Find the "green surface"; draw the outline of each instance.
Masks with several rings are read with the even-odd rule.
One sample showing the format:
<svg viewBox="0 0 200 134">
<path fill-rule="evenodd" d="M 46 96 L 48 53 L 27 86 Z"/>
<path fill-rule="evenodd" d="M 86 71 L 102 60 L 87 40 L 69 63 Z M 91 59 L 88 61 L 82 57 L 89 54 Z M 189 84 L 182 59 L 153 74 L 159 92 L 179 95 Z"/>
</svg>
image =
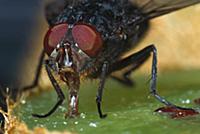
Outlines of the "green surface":
<svg viewBox="0 0 200 134">
<path fill-rule="evenodd" d="M 62 131 L 67 130 L 78 133 L 83 134 L 153 134 L 157 133 L 162 134 L 198 134 L 200 131 L 200 115 L 179 119 L 171 119 L 166 116 L 155 114 L 153 111 L 163 105 L 156 100 L 151 96 L 149 98 L 149 89 L 148 76 L 144 76 L 137 73 L 134 77 L 136 84 L 134 88 L 128 88 L 110 79 L 107 82 L 103 98 L 103 111 L 109 115 L 106 119 L 99 119 L 96 108 L 95 100 L 96 92 L 98 85 L 97 81 L 87 81 L 82 83 L 80 94 L 80 107 L 81 116 L 75 119 L 65 119 L 64 114 L 67 110 L 67 101 L 51 116 L 45 119 L 39 119 L 31 117 L 31 113 L 45 113 L 54 105 L 57 99 L 56 94 L 53 90 L 45 92 L 29 97 L 24 104 L 18 106 L 15 113 L 25 122 L 27 123 L 30 128 L 37 126 L 45 127 L 51 130 L 58 130 Z M 158 75 L 158 90 L 160 94 L 172 102 L 182 106 L 199 108 L 193 103 L 193 99 L 200 97 L 200 71 L 180 71 L 178 72 L 170 72 Z M 67 92 L 67 89 L 63 89 L 64 92 Z"/>
</svg>

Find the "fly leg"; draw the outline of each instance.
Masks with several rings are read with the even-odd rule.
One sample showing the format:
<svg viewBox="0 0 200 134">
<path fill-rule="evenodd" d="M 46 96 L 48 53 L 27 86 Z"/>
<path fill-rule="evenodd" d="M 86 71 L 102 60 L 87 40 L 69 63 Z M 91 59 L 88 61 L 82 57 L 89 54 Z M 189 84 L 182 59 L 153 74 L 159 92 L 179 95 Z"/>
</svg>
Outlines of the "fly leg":
<svg viewBox="0 0 200 134">
<path fill-rule="evenodd" d="M 104 118 L 108 115 L 107 114 L 103 114 L 101 108 L 102 96 L 105 83 L 106 76 L 108 67 L 108 63 L 106 61 L 103 65 L 102 70 L 100 77 L 100 81 L 98 90 L 96 98 L 97 107 L 100 118 Z"/>
<path fill-rule="evenodd" d="M 131 65 L 131 69 L 130 67 L 126 72 L 123 73 L 121 77 L 116 76 L 112 76 L 112 74 L 110 77 L 115 80 L 121 83 L 122 84 L 123 84 L 130 87 L 134 86 L 134 82 L 130 77 L 131 73 L 140 67 L 150 56 L 151 55 L 143 55 L 145 56 L 141 58 L 136 61 L 135 62 L 135 63 Z M 120 68 L 119 70 L 121 70 Z"/>
<path fill-rule="evenodd" d="M 22 87 L 21 91 L 23 92 L 24 91 L 28 91 L 26 90 L 32 89 L 38 86 L 38 83 L 41 71 L 43 62 L 45 55 L 45 54 L 44 50 L 43 50 L 40 56 L 40 59 L 36 70 L 35 77 L 32 83 L 29 85 Z"/>
<path fill-rule="evenodd" d="M 65 98 L 65 97 L 60 87 L 52 74 L 51 71 L 50 67 L 48 65 L 48 61 L 45 65 L 48 76 L 56 92 L 58 96 L 58 100 L 54 107 L 47 113 L 43 115 L 33 114 L 32 114 L 34 117 L 43 118 L 50 116 L 51 114 L 55 112 L 55 111 L 58 107 L 59 106 L 62 104 Z"/>
<path fill-rule="evenodd" d="M 112 73 L 113 72 L 124 68 L 132 64 L 138 63 L 138 60 L 139 62 L 141 58 L 146 59 L 148 59 L 143 57 L 149 57 L 152 52 L 153 56 L 152 65 L 151 75 L 150 92 L 156 99 L 167 106 L 181 109 L 188 110 L 192 110 L 188 108 L 183 108 L 175 105 L 168 101 L 162 97 L 157 93 L 156 85 L 157 79 L 157 51 L 154 45 L 150 45 L 138 52 L 131 55 L 126 58 L 122 59 L 122 60 L 115 63 L 111 66 L 110 66 L 108 70 L 108 74 Z"/>
</svg>

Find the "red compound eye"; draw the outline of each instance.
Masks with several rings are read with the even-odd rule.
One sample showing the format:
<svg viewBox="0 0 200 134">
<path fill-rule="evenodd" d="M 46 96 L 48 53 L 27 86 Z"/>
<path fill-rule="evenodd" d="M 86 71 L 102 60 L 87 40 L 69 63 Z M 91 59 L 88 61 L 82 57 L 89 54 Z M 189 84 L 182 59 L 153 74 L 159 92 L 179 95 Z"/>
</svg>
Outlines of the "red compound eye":
<svg viewBox="0 0 200 134">
<path fill-rule="evenodd" d="M 77 24 L 79 25 L 75 25 L 72 30 L 72 35 L 75 41 L 78 45 L 81 50 L 85 52 L 88 56 L 94 57 L 98 54 L 102 47 L 102 40 L 100 34 L 91 26 L 84 24 Z"/>
<path fill-rule="evenodd" d="M 44 41 L 44 49 L 47 54 L 50 55 L 54 49 L 55 49 L 58 44 L 62 39 L 65 35 L 68 29 L 68 24 L 64 23 L 63 24 L 59 24 L 52 27 L 48 30 L 45 36 Z"/>
</svg>

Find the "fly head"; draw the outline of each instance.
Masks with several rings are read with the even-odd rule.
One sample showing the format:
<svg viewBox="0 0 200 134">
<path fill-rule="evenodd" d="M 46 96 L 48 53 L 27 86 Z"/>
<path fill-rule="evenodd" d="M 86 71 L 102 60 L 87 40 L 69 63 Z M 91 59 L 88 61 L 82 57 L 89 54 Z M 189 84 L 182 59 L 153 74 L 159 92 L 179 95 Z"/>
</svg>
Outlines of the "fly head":
<svg viewBox="0 0 200 134">
<path fill-rule="evenodd" d="M 65 23 L 61 23 L 50 27 L 45 36 L 44 41 L 44 49 L 46 53 L 49 57 L 48 63 L 53 70 L 57 72 L 62 71 L 70 70 L 71 71 L 81 72 L 82 71 L 95 60 L 101 51 L 102 49 L 103 42 L 100 33 L 91 25 L 78 23 L 73 25 Z"/>
</svg>

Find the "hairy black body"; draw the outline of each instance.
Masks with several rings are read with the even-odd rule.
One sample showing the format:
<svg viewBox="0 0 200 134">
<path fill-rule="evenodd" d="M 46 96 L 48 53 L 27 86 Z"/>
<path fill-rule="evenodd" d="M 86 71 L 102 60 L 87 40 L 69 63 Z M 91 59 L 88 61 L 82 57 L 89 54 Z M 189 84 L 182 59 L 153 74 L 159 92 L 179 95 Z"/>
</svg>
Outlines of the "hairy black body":
<svg viewBox="0 0 200 134">
<path fill-rule="evenodd" d="M 108 1 L 98 0 L 87 0 L 85 1 L 81 1 L 74 4 L 76 5 L 67 5 L 64 9 L 59 16 L 52 20 L 51 20 L 50 24 L 53 25 L 66 22 L 71 24 L 82 23 L 93 25 L 101 35 L 104 43 L 103 46 L 103 51 L 96 57 L 100 65 L 106 60 L 112 63 L 116 62 L 122 54 L 128 50 L 138 42 L 141 37 L 146 31 L 148 27 L 148 21 L 143 13 L 132 3 L 127 0 L 112 0 Z"/>
</svg>

